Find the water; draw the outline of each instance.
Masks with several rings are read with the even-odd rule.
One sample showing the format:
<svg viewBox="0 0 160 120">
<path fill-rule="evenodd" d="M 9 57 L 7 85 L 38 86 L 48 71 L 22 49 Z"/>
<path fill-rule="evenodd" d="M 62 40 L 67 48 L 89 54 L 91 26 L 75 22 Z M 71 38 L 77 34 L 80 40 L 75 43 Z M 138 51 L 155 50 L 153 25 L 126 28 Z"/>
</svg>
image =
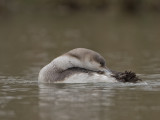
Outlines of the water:
<svg viewBox="0 0 160 120">
<path fill-rule="evenodd" d="M 45 14 L 41 15 L 37 14 L 31 15 L 12 15 L 1 17 L 0 22 L 0 67 L 0 120 L 52 120 L 80 120 L 84 119 L 101 120 L 122 120 L 126 119 L 135 120 L 158 120 L 160 111 L 160 52 L 159 48 L 160 40 L 160 16 L 151 14 L 147 15 L 135 16 L 116 15 L 97 12 L 92 13 L 78 13 L 59 15 Z M 109 84 L 105 83 L 83 84 L 38 84 L 37 79 L 38 73 L 41 68 L 55 57 L 75 47 L 84 47 L 92 49 L 102 54 L 107 60 L 107 64 L 110 69 L 121 71 L 128 70 L 132 70 L 138 73 L 139 77 L 143 79 L 143 82 L 135 84 L 129 83 L 123 83 Z"/>
</svg>

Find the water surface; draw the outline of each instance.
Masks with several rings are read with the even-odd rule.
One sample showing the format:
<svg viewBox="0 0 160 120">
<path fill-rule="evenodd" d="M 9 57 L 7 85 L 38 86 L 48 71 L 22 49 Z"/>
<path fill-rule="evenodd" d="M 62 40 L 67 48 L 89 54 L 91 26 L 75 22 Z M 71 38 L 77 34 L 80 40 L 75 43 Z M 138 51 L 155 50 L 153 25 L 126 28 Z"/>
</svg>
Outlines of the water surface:
<svg viewBox="0 0 160 120">
<path fill-rule="evenodd" d="M 82 13 L 62 15 L 56 15 L 48 14 L 40 15 L 36 14 L 32 15 L 17 15 L 4 17 L 0 19 L 0 57 L 1 55 L 0 64 L 0 119 L 3 120 L 52 120 L 80 120 L 84 119 L 101 120 L 122 120 L 126 119 L 135 120 L 158 120 L 160 111 L 160 51 L 159 47 L 160 41 L 160 24 L 158 15 L 147 15 L 135 16 L 115 15 L 104 13 L 95 12 L 93 13 Z M 38 84 L 37 79 L 38 73 L 41 68 L 57 56 L 76 47 L 84 47 L 92 49 L 99 52 L 106 58 L 108 67 L 114 70 L 122 71 L 127 70 L 134 70 L 143 80 L 143 82 L 135 84 L 129 83 L 123 83 L 109 84 L 105 83 L 83 84 Z"/>
</svg>

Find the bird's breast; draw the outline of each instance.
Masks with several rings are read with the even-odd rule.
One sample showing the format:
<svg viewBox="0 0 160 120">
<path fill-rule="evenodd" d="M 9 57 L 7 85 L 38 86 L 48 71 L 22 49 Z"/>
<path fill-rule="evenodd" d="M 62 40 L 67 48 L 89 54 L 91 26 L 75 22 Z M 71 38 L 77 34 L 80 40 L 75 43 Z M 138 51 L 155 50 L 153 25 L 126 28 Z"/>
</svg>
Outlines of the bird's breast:
<svg viewBox="0 0 160 120">
<path fill-rule="evenodd" d="M 57 83 L 90 83 L 105 82 L 117 82 L 117 80 L 115 78 L 101 74 L 95 73 L 89 74 L 91 73 L 75 73 L 71 75 L 65 78 L 63 78 L 65 79 L 61 81 L 57 81 Z"/>
</svg>

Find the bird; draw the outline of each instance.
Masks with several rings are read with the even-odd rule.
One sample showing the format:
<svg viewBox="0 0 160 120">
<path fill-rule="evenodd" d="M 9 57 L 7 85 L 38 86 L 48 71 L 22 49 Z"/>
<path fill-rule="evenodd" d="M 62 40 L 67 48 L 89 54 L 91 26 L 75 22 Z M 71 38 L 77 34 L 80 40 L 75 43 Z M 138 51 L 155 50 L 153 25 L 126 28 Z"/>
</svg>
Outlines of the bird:
<svg viewBox="0 0 160 120">
<path fill-rule="evenodd" d="M 110 70 L 107 66 L 104 57 L 102 56 L 98 53 L 92 50 L 85 48 L 76 48 L 74 49 L 69 51 L 54 59 L 48 64 L 41 69 L 39 73 L 38 80 L 39 83 L 91 83 L 104 82 L 108 82 L 112 83 L 120 81 L 125 82 L 129 82 L 129 81 L 133 82 L 137 80 L 139 80 L 135 74 L 135 73 L 125 71 L 125 73 L 118 72 Z"/>
</svg>

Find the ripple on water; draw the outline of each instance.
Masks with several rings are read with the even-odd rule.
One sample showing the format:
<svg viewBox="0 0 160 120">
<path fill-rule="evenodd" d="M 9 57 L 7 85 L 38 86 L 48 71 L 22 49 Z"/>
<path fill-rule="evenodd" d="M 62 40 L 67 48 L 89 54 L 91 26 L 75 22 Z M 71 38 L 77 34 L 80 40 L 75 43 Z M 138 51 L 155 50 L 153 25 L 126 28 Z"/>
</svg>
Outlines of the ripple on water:
<svg viewBox="0 0 160 120">
<path fill-rule="evenodd" d="M 83 115 L 83 119 L 89 118 L 93 118 L 93 120 L 98 120 L 99 113 L 106 113 L 102 115 L 106 118 L 111 114 L 117 114 L 117 116 L 121 116 L 121 114 L 125 114 L 121 110 L 122 108 L 128 110 L 127 113 L 139 111 L 145 111 L 144 114 L 150 110 L 155 112 L 159 111 L 160 106 L 158 102 L 157 94 L 159 94 L 160 88 L 160 80 L 159 74 L 154 74 L 150 75 L 139 75 L 143 81 L 136 83 L 119 83 L 121 82 L 113 83 L 105 83 L 71 84 L 40 84 L 35 80 L 28 80 L 22 77 L 1 77 L 0 84 L 1 85 L 0 90 L 0 108 L 2 109 L 0 112 L 0 119 L 3 115 L 4 117 L 8 116 L 12 118 L 17 116 L 17 109 L 21 109 L 22 113 L 26 110 L 23 111 L 23 107 L 28 110 L 30 115 L 32 115 L 34 111 L 31 110 L 39 109 L 38 114 L 35 110 L 35 114 L 41 115 L 39 117 L 43 119 L 56 118 L 56 120 L 64 118 L 65 119 L 71 119 L 71 116 L 76 119 L 81 117 Z M 154 103 L 149 100 L 150 96 L 154 99 Z M 141 102 L 141 104 L 138 103 Z M 9 107 L 12 106 L 12 108 Z"/>
</svg>

